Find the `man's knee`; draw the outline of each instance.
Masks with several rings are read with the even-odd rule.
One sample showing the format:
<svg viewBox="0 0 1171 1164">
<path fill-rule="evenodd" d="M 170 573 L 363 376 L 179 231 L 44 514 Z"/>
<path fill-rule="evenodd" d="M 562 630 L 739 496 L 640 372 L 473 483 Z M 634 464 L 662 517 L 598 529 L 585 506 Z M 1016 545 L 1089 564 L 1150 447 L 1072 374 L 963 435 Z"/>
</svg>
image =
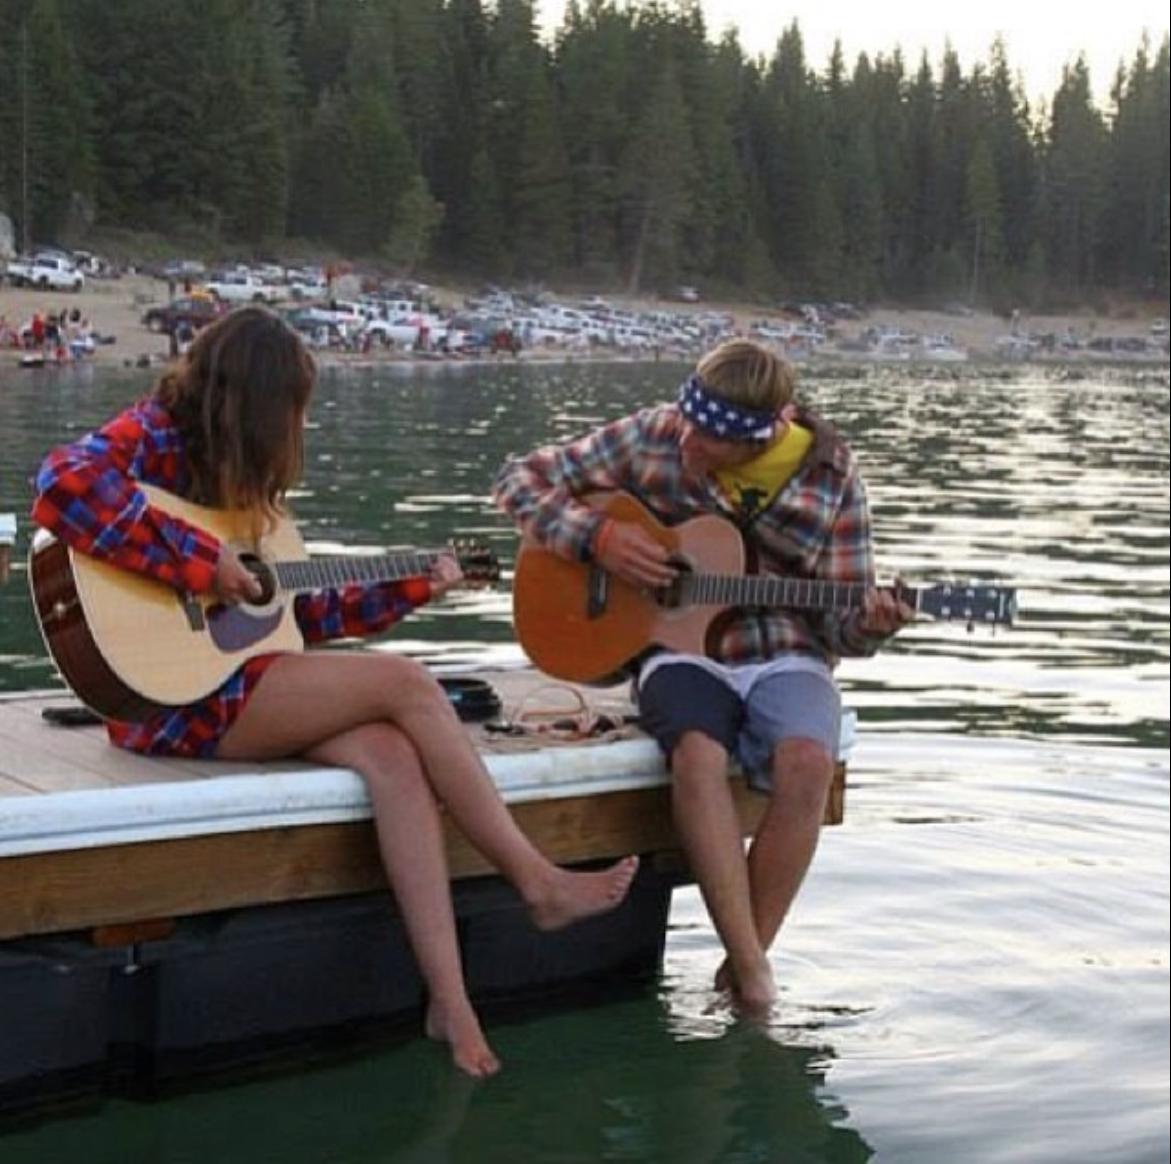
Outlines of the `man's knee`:
<svg viewBox="0 0 1171 1164">
<path fill-rule="evenodd" d="M 671 768 L 673 772 L 688 771 L 717 771 L 722 775 L 726 774 L 729 758 L 729 753 L 725 746 L 705 732 L 697 730 L 687 730 L 680 735 L 671 752 Z"/>
<path fill-rule="evenodd" d="M 772 762 L 772 789 L 775 795 L 779 794 L 789 802 L 808 802 L 813 809 L 823 805 L 833 778 L 834 759 L 821 742 L 812 738 L 794 737 L 779 742 L 773 751 Z"/>
<path fill-rule="evenodd" d="M 811 737 L 790 737 L 777 742 L 773 752 L 773 762 L 774 774 L 789 772 L 806 779 L 828 778 L 832 774 L 834 758 L 821 741 Z"/>
</svg>

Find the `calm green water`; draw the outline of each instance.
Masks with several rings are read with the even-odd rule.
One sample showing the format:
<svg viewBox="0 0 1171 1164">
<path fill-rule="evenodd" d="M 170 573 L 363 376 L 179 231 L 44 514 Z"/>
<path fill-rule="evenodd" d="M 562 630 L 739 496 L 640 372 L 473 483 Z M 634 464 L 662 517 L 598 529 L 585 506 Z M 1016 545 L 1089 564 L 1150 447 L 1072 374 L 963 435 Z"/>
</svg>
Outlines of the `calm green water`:
<svg viewBox="0 0 1171 1164">
<path fill-rule="evenodd" d="M 927 620 L 876 660 L 844 663 L 841 682 L 860 719 L 845 825 L 827 831 L 809 880 L 774 956 L 783 999 L 768 1029 L 745 1028 L 714 1007 L 709 985 L 721 955 L 695 891 L 677 893 L 663 977 L 653 990 L 604 1005 L 498 1020 L 490 1030 L 507 1070 L 483 1086 L 455 1079 L 442 1052 L 421 1038 L 315 1070 L 143 1104 L 110 1100 L 95 1113 L 10 1131 L 0 1142 L 4 1164 L 80 1161 L 155 1164 L 405 1164 L 410 1161 L 540 1164 L 840 1164 L 868 1160 L 899 1164 L 1164 1164 L 1168 1158 L 1169 414 L 1167 370 L 961 368 L 929 374 L 905 369 L 807 370 L 803 393 L 847 430 L 867 467 L 883 570 L 919 585 L 953 578 L 1016 586 L 1021 607 L 1018 625 L 994 632 Z M 515 538 L 484 498 L 490 473 L 509 451 L 568 434 L 671 391 L 683 369 L 666 365 L 392 369 L 325 374 L 314 411 L 306 485 L 296 507 L 312 547 L 436 545 L 455 535 L 481 537 L 510 564 Z M 97 374 L 92 369 L 63 373 L 0 372 L 0 512 L 27 510 L 27 479 L 48 444 L 103 417 L 149 383 L 142 373 Z M 462 594 L 397 628 L 392 644 L 440 663 L 516 661 L 505 576 L 502 588 Z M 13 580 L 0 590 L 0 691 L 54 685 L 24 593 L 23 533 Z"/>
</svg>

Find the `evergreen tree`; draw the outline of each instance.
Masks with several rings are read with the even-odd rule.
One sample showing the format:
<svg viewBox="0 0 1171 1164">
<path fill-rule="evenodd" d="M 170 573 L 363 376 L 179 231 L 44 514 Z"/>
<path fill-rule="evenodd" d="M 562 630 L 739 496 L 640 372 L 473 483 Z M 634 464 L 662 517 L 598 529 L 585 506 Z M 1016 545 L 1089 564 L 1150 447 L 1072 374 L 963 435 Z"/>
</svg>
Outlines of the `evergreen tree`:
<svg viewBox="0 0 1171 1164">
<path fill-rule="evenodd" d="M 1094 284 L 1101 224 L 1106 195 L 1107 131 L 1102 116 L 1092 105 L 1088 70 L 1083 57 L 1078 60 L 1063 70 L 1062 81 L 1054 100 L 1048 133 L 1049 146 L 1044 161 L 1045 183 L 1043 217 L 1049 276 L 1079 298 Z"/>
<path fill-rule="evenodd" d="M 571 259 L 571 180 L 560 131 L 546 54 L 538 43 L 531 0 L 501 0 L 489 39 L 489 74 L 493 100 L 485 123 L 506 223 L 504 245 L 514 257 L 513 270 L 522 278 L 538 280 L 566 269 Z"/>
<path fill-rule="evenodd" d="M 382 252 L 401 276 L 410 278 L 429 256 L 432 241 L 442 221 L 443 207 L 432 198 L 423 177 L 416 174 L 394 208 L 394 226 Z"/>
<path fill-rule="evenodd" d="M 639 67 L 635 54 L 633 23 L 629 11 L 620 11 L 611 0 L 589 0 L 584 8 L 571 0 L 554 52 L 554 80 L 561 99 L 560 119 L 573 188 L 572 219 L 575 229 L 573 265 L 584 277 L 616 281 L 622 269 L 621 202 L 618 177 L 629 130 L 630 110 L 637 108 L 635 84 Z"/>
<path fill-rule="evenodd" d="M 1168 273 L 1167 257 L 1169 182 L 1169 137 L 1166 129 L 1169 100 L 1169 52 L 1166 38 L 1153 63 L 1150 59 L 1148 43 L 1142 42 L 1129 69 L 1118 79 L 1113 94 L 1114 111 L 1108 149 L 1106 208 L 1102 217 L 1098 271 L 1110 283 L 1144 293 L 1166 292 Z"/>
<path fill-rule="evenodd" d="M 970 271 L 968 302 L 976 306 L 989 291 L 994 291 L 1001 286 L 1003 275 L 1004 248 L 1000 191 L 991 150 L 986 140 L 982 138 L 977 141 L 969 160 L 966 184 L 965 205 L 971 232 Z"/>
<path fill-rule="evenodd" d="M 59 0 L 33 0 L 26 22 L 19 26 L 19 48 L 14 55 L 19 70 L 18 79 L 20 161 L 18 166 L 19 196 L 17 216 L 17 236 L 33 244 L 65 241 L 65 236 L 88 224 L 96 213 L 94 168 L 88 91 L 72 35 L 63 18 Z"/>
<path fill-rule="evenodd" d="M 694 150 L 688 133 L 681 86 L 675 60 L 669 51 L 664 52 L 641 114 L 636 118 L 620 177 L 631 254 L 627 283 L 630 294 L 640 293 L 649 281 L 662 287 L 676 281 L 681 261 L 679 230 L 691 210 L 691 189 L 695 172 Z"/>
<path fill-rule="evenodd" d="M 818 233 L 818 199 L 825 186 L 817 137 L 820 128 L 813 96 L 812 79 L 806 67 L 804 48 L 799 28 L 795 22 L 784 31 L 764 79 L 762 132 L 758 138 L 759 162 L 769 216 L 766 233 L 771 258 L 789 294 L 798 294 L 815 280 L 818 252 L 827 241 Z"/>
</svg>

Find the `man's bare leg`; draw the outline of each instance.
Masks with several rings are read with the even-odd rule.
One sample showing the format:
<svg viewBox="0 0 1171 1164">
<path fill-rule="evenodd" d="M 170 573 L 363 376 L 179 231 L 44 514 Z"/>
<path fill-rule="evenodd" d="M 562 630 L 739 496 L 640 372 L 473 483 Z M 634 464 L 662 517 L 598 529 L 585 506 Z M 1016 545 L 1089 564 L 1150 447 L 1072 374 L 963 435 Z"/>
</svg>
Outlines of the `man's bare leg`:
<svg viewBox="0 0 1171 1164">
<path fill-rule="evenodd" d="M 779 933 L 806 875 L 815 854 L 833 775 L 833 758 L 817 740 L 796 737 L 780 742 L 773 755 L 773 786 L 765 812 L 749 848 L 747 864 L 755 929 L 761 949 L 767 951 Z M 727 985 L 735 970 L 729 959 L 717 974 L 717 985 Z"/>
<path fill-rule="evenodd" d="M 767 1011 L 777 992 L 768 961 L 759 939 L 750 888 L 750 878 L 739 818 L 727 779 L 728 756 L 723 747 L 702 733 L 688 732 L 678 741 L 671 758 L 673 814 L 677 830 L 715 928 L 727 952 L 725 976 L 719 988 L 732 990 L 738 1002 L 750 1012 Z"/>
</svg>

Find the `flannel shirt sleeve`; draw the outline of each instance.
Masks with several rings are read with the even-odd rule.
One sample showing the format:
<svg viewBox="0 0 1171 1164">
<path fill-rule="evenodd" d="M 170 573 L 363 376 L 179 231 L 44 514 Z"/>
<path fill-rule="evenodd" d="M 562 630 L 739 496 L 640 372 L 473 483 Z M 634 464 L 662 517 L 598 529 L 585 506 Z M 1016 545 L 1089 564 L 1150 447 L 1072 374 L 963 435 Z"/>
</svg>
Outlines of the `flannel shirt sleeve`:
<svg viewBox="0 0 1171 1164">
<path fill-rule="evenodd" d="M 203 593 L 212 587 L 220 549 L 218 538 L 149 503 L 136 482 L 151 479 L 169 483 L 177 460 L 176 435 L 168 426 L 155 423 L 146 408 L 131 408 L 77 441 L 52 449 L 36 473 L 32 519 L 74 549 L 124 569 L 148 575 L 183 592 Z"/>
<path fill-rule="evenodd" d="M 631 464 L 635 463 L 644 440 L 641 427 L 648 416 L 639 414 L 612 422 L 595 431 L 565 444 L 543 446 L 524 456 L 512 457 L 499 469 L 492 486 L 492 494 L 498 506 L 516 521 L 522 532 L 547 549 L 569 560 L 589 561 L 597 534 L 606 516 L 577 498 L 590 492 L 628 489 Z"/>
<path fill-rule="evenodd" d="M 872 588 L 876 583 L 868 502 L 864 484 L 855 470 L 848 477 L 825 552 L 819 564 L 819 573 L 834 580 L 857 582 Z M 856 608 L 845 612 L 829 613 L 822 621 L 822 636 L 830 650 L 837 655 L 849 657 L 869 657 L 877 652 L 890 635 L 867 633 L 861 629 L 862 611 Z"/>
<path fill-rule="evenodd" d="M 294 605 L 295 617 L 307 643 L 317 643 L 342 638 L 361 638 L 377 634 L 398 622 L 431 598 L 431 587 L 428 578 L 418 577 L 373 585 L 353 585 L 319 590 L 297 596 Z"/>
</svg>

